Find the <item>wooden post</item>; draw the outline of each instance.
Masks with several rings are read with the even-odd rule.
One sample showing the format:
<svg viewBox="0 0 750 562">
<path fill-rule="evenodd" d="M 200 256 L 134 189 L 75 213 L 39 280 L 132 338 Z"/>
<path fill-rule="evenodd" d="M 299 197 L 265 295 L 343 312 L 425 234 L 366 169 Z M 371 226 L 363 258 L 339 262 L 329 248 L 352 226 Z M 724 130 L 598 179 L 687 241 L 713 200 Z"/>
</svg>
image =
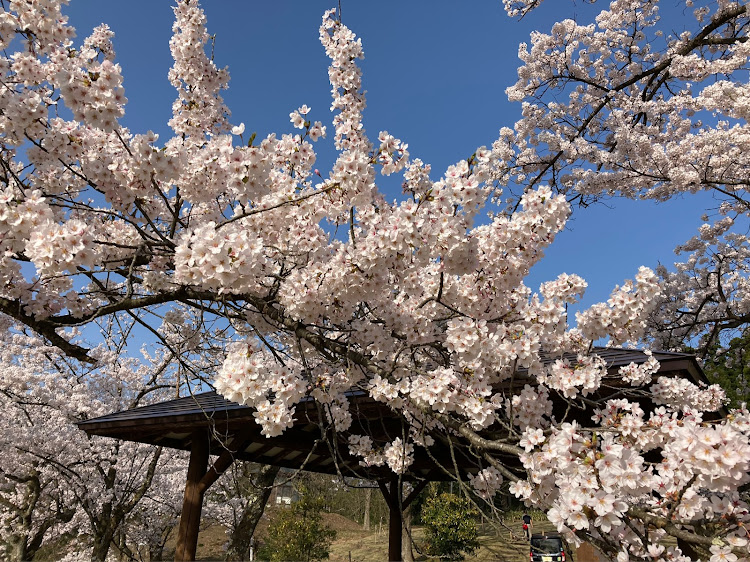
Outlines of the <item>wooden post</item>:
<svg viewBox="0 0 750 562">
<path fill-rule="evenodd" d="M 203 499 L 205 488 L 201 489 L 201 480 L 206 474 L 209 456 L 209 440 L 206 430 L 193 432 L 191 439 L 191 453 L 187 475 L 185 491 L 175 554 L 175 562 L 186 562 L 195 560 Z"/>
<path fill-rule="evenodd" d="M 403 560 L 402 553 L 402 536 L 403 516 L 400 503 L 400 493 L 401 483 L 395 479 L 390 481 L 390 493 L 391 501 L 389 504 L 389 556 L 388 560 L 391 562 L 400 562 Z"/>
<path fill-rule="evenodd" d="M 233 463 L 237 452 L 245 450 L 252 440 L 252 433 L 247 429 L 234 435 L 229 446 L 225 446 L 224 450 L 212 465 L 211 469 L 207 469 L 210 450 L 210 439 L 206 430 L 196 430 L 191 436 L 191 453 L 188 470 L 182 510 L 175 554 L 176 562 L 195 561 L 199 528 L 204 495 L 206 491 Z"/>
<path fill-rule="evenodd" d="M 390 480 L 389 486 L 383 479 L 378 481 L 379 487 L 389 509 L 388 545 L 388 562 L 402 562 L 402 514 L 400 497 L 401 487 L 401 482 L 395 478 Z"/>
<path fill-rule="evenodd" d="M 402 498 L 402 482 L 397 478 L 392 478 L 388 486 L 384 480 L 377 481 L 382 494 L 389 508 L 389 541 L 388 558 L 389 562 L 403 562 L 402 551 L 402 544 L 403 510 L 407 508 L 427 484 L 426 480 L 420 481 L 416 483 L 408 497 Z"/>
</svg>

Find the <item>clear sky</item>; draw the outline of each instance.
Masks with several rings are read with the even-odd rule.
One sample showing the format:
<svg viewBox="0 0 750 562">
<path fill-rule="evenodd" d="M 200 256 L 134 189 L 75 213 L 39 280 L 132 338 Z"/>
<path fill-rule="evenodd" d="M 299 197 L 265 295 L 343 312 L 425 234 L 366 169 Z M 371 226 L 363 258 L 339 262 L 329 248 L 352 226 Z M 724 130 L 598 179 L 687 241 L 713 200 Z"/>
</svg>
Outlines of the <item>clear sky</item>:
<svg viewBox="0 0 750 562">
<path fill-rule="evenodd" d="M 516 80 L 518 43 L 528 40 L 531 30 L 548 31 L 554 21 L 567 18 L 589 21 L 593 8 L 583 1 L 547 0 L 540 11 L 520 21 L 507 18 L 499 0 L 476 0 L 469 2 L 438 0 L 380 1 L 342 0 L 342 21 L 363 39 L 365 58 L 361 63 L 368 104 L 363 123 L 372 139 L 383 129 L 409 144 L 410 155 L 433 165 L 433 179 L 437 179 L 447 166 L 471 155 L 478 146 L 491 144 L 502 126 L 512 127 L 520 113 L 520 104 L 509 104 L 503 91 Z M 231 82 L 223 97 L 232 112 L 232 124 L 246 123 L 246 133 L 295 132 L 287 116 L 303 103 L 313 108 L 309 117 L 330 127 L 330 87 L 327 77 L 328 60 L 317 36 L 323 11 L 335 6 L 335 1 L 308 0 L 276 1 L 204 0 L 209 32 L 216 35 L 214 55 L 218 67 L 229 66 Z M 584 303 L 589 304 L 606 299 L 613 286 L 634 275 L 640 265 L 673 264 L 673 248 L 694 235 L 707 200 L 690 197 L 663 204 L 617 200 L 578 211 L 527 282 L 532 289 L 563 272 L 581 274 L 590 284 Z M 172 62 L 168 46 L 173 16 L 168 0 L 72 0 L 66 11 L 78 32 L 77 45 L 98 23 L 106 23 L 114 30 L 118 62 L 122 65 L 128 105 L 123 123 L 134 132 L 156 131 L 165 140 L 170 134 L 167 124 L 175 94 L 166 77 Z M 316 146 L 320 151 L 317 167 L 325 174 L 334 158 L 331 140 L 320 141 Z M 391 189 L 388 198 L 397 198 L 399 189 Z"/>
</svg>

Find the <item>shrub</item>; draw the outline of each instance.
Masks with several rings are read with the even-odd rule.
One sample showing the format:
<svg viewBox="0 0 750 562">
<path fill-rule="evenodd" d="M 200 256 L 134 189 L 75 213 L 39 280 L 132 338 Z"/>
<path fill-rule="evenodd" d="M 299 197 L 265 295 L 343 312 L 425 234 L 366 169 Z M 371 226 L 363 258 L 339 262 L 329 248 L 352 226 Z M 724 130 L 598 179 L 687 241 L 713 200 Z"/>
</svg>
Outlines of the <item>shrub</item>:
<svg viewBox="0 0 750 562">
<path fill-rule="evenodd" d="M 449 493 L 443 493 L 429 497 L 422 508 L 422 520 L 425 526 L 428 554 L 447 560 L 464 560 L 464 554 L 471 554 L 479 547 L 477 521 L 478 512 L 468 499 Z"/>
<path fill-rule="evenodd" d="M 323 502 L 321 498 L 312 497 L 303 490 L 301 499 L 289 509 L 280 509 L 272 518 L 262 545 L 258 552 L 258 559 L 270 562 L 295 561 L 310 562 L 328 559 L 330 546 L 336 535 L 336 531 L 325 526 L 322 522 L 322 513 Z"/>
</svg>

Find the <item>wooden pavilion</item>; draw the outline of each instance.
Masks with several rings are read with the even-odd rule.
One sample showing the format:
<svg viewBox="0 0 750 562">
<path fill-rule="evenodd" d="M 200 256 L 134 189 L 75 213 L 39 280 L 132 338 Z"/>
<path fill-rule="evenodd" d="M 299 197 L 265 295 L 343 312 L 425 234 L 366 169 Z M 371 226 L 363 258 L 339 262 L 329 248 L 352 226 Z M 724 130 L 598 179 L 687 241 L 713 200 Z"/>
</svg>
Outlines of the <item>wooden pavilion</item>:
<svg viewBox="0 0 750 562">
<path fill-rule="evenodd" d="M 79 428 L 91 434 L 191 451 L 175 556 L 178 561 L 194 560 L 204 494 L 209 487 L 237 460 L 373 480 L 377 482 L 389 508 L 389 561 L 401 560 L 403 511 L 429 481 L 447 480 L 457 472 L 465 476 L 478 469 L 476 459 L 465 445 L 459 442 L 437 442 L 427 450 L 421 447 L 415 447 L 414 461 L 407 472 L 399 478 L 386 467 L 363 467 L 348 453 L 347 438 L 349 434 L 369 434 L 376 443 L 382 444 L 404 435 L 405 427 L 401 418 L 385 404 L 376 402 L 364 393 L 352 392 L 349 397 L 353 422 L 349 433 L 334 433 L 321 407 L 309 398 L 297 405 L 295 424 L 279 437 L 264 437 L 253 417 L 254 409 L 231 402 L 212 391 L 107 415 L 78 423 Z M 661 364 L 659 375 L 682 377 L 697 382 L 705 382 L 705 378 L 694 356 L 682 353 L 654 352 L 654 356 Z M 616 382 L 618 367 L 646 361 L 647 357 L 642 351 L 613 348 L 603 348 L 596 351 L 608 364 L 610 374 Z M 517 458 L 497 456 L 499 461 L 517 467 Z M 513 384 L 522 386 L 530 381 L 521 376 Z M 403 483 L 411 482 L 411 491 L 405 497 Z M 566 409 L 567 403 L 559 403 L 554 408 Z"/>
</svg>

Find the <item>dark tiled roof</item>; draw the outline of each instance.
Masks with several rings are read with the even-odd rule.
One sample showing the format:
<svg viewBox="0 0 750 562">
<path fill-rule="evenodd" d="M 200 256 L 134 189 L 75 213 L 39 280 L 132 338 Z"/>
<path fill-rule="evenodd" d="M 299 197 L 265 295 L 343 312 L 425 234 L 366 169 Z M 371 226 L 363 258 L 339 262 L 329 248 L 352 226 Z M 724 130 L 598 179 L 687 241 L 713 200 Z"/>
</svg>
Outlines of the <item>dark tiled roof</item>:
<svg viewBox="0 0 750 562">
<path fill-rule="evenodd" d="M 270 438 L 262 436 L 253 416 L 254 409 L 228 400 L 213 391 L 105 415 L 78 423 L 79 428 L 91 434 L 189 450 L 193 439 L 200 433 L 210 436 L 212 453 L 218 454 L 225 449 L 225 444 L 241 433 L 249 445 L 235 455 L 240 459 L 316 471 L 374 478 L 384 470 L 376 469 L 366 472 L 358 466 L 358 460 L 349 456 L 345 435 L 333 435 L 327 424 L 319 424 L 320 410 L 312 399 L 305 399 L 296 407 L 295 424 L 281 436 Z M 362 392 L 351 392 L 349 396 L 353 421 L 351 433 L 366 433 L 383 442 L 402 434 L 401 419 L 386 405 L 374 401 Z M 653 352 L 654 357 L 661 363 L 660 373 L 689 378 L 696 382 L 706 380 L 693 355 L 670 352 Z M 427 456 L 419 446 L 412 470 L 414 475 L 439 480 L 446 476 L 435 464 L 444 461 L 449 467 L 452 463 L 449 451 L 435 448 Z M 606 360 L 613 375 L 621 365 L 645 362 L 647 357 L 642 351 L 617 348 L 596 348 L 596 353 Z M 469 465 L 461 461 L 461 450 L 455 449 L 459 464 Z M 335 460 L 331 447 L 338 448 Z"/>
<path fill-rule="evenodd" d="M 83 429 L 93 425 L 111 422 L 124 422 L 149 418 L 165 418 L 171 416 L 205 415 L 218 411 L 230 411 L 247 409 L 247 407 L 228 400 L 214 392 L 206 392 L 198 394 L 123 411 L 113 413 L 77 423 Z"/>
</svg>

